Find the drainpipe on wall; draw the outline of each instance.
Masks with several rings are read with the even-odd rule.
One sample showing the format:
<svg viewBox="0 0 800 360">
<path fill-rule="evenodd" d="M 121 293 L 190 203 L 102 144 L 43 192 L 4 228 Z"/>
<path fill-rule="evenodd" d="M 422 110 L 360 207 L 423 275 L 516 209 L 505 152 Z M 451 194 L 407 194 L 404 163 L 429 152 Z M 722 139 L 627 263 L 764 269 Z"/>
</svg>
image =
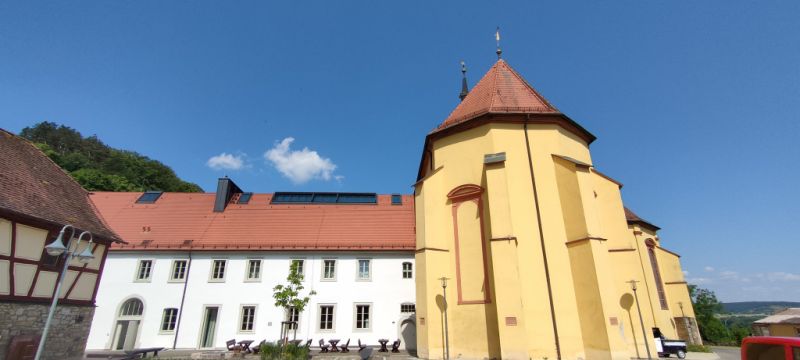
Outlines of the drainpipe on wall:
<svg viewBox="0 0 800 360">
<path fill-rule="evenodd" d="M 189 259 L 188 260 L 182 296 L 180 306 L 174 337 L 173 345 L 172 349 L 176 349 L 176 346 L 180 328 L 181 321 L 183 313 L 185 298 L 187 290 L 189 280 L 190 272 L 192 261 L 192 253 L 189 249 L 188 255 Z"/>
<path fill-rule="evenodd" d="M 545 273 L 551 314 L 551 318 L 555 342 L 555 347 L 557 358 L 559 360 L 561 359 L 561 353 L 556 318 L 554 308 L 554 303 L 551 282 L 544 237 L 537 189 L 536 185 L 533 165 L 527 126 L 529 121 L 530 116 L 526 114 L 526 120 L 523 125 L 527 154 L 529 162 L 530 175 L 534 198 L 538 228 L 539 233 Z"/>
</svg>

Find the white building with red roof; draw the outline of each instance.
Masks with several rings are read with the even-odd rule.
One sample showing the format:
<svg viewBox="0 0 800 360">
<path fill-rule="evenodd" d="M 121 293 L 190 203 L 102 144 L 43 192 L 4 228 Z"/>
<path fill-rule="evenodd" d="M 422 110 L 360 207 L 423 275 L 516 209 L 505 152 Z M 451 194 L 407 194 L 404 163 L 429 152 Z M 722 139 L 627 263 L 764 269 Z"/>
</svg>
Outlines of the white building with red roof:
<svg viewBox="0 0 800 360">
<path fill-rule="evenodd" d="M 118 350 L 148 347 L 187 349 L 225 348 L 228 340 L 276 341 L 280 338 L 285 312 L 274 305 L 273 287 L 285 283 L 292 262 L 299 262 L 306 291 L 316 291 L 305 311 L 292 315 L 296 328 L 297 339 L 317 341 L 334 339 L 378 345 L 378 339 L 399 339 L 410 347 L 415 345 L 414 305 L 415 301 L 414 264 L 415 235 L 413 197 L 409 195 L 380 195 L 369 193 L 297 193 L 253 194 L 240 190 L 231 179 L 221 178 L 216 193 L 92 193 L 91 198 L 107 222 L 128 243 L 111 246 L 97 299 L 97 306 L 87 346 L 87 350 Z"/>
</svg>

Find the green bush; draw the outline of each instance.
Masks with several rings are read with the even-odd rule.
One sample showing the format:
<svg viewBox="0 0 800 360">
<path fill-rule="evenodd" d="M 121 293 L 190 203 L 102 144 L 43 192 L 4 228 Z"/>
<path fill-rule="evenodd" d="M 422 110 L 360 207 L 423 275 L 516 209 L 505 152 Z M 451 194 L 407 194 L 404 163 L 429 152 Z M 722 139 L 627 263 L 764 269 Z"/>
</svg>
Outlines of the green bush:
<svg viewBox="0 0 800 360">
<path fill-rule="evenodd" d="M 304 346 L 301 346 L 290 344 L 283 346 L 279 344 L 270 343 L 266 343 L 261 346 L 259 351 L 261 355 L 261 360 L 305 360 L 309 358 L 310 350 Z"/>
<path fill-rule="evenodd" d="M 710 353 L 712 352 L 710 348 L 708 346 L 695 344 L 691 344 L 687 345 L 687 351 L 690 352 L 697 352 Z"/>
</svg>

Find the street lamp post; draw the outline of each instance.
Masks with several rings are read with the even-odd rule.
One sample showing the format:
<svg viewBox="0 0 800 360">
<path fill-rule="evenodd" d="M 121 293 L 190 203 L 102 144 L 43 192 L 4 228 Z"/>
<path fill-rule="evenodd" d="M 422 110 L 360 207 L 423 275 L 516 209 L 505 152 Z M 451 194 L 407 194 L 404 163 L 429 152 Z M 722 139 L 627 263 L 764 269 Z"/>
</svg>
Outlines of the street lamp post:
<svg viewBox="0 0 800 360">
<path fill-rule="evenodd" d="M 60 231 L 58 236 L 55 241 L 44 247 L 49 255 L 57 257 L 64 256 L 64 264 L 54 291 L 52 301 L 35 357 L 35 360 L 39 360 L 42 354 L 53 316 L 56 308 L 61 287 L 68 268 L 69 264 L 73 258 L 77 258 L 80 262 L 85 264 L 91 261 L 94 257 L 91 250 L 91 246 L 93 242 L 92 234 L 87 231 L 82 232 L 77 239 L 74 249 L 70 250 L 75 233 L 75 228 L 70 225 L 65 225 Z M 76 254 L 81 241 L 86 234 L 89 238 L 87 247 L 81 252 Z M 63 238 L 67 228 L 71 231 L 65 247 Z"/>
<path fill-rule="evenodd" d="M 641 326 L 643 333 L 643 340 L 645 344 L 646 349 L 648 358 L 652 360 L 651 354 L 649 348 L 648 340 L 648 336 L 644 325 L 641 311 L 636 290 L 637 290 L 637 285 L 635 284 L 639 281 L 633 280 L 628 281 L 631 285 L 632 291 L 633 291 Z"/>
<path fill-rule="evenodd" d="M 448 325 L 448 321 L 447 312 L 448 308 L 446 296 L 446 292 L 447 282 L 448 278 L 444 277 L 440 278 L 443 290 L 443 305 L 444 309 L 445 345 L 445 360 L 449 360 L 449 339 L 448 332 L 449 334 Z"/>
</svg>

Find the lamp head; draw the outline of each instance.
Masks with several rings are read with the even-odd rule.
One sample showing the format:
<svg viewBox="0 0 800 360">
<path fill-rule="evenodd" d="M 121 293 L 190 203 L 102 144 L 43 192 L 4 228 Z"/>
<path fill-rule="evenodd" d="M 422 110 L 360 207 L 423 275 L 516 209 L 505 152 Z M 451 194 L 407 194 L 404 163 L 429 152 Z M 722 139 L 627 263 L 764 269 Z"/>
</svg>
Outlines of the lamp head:
<svg viewBox="0 0 800 360">
<path fill-rule="evenodd" d="M 94 259 L 94 256 L 90 249 L 92 245 L 91 241 L 87 246 L 80 254 L 76 255 L 76 256 L 80 262 L 85 264 L 88 263 Z"/>
<path fill-rule="evenodd" d="M 88 235 L 89 239 L 89 243 L 88 243 L 86 248 L 79 254 L 75 255 L 81 263 L 87 263 L 91 261 L 94 257 L 90 249 L 93 243 L 93 238 L 91 233 L 87 231 L 83 231 L 79 236 L 78 241 L 82 240 L 85 235 Z"/>
<path fill-rule="evenodd" d="M 46 246 L 45 245 L 45 249 L 49 255 L 54 256 L 59 256 L 65 252 L 66 248 L 63 242 L 63 237 L 65 230 L 68 225 L 60 231 L 56 239 L 51 243 Z"/>
</svg>

